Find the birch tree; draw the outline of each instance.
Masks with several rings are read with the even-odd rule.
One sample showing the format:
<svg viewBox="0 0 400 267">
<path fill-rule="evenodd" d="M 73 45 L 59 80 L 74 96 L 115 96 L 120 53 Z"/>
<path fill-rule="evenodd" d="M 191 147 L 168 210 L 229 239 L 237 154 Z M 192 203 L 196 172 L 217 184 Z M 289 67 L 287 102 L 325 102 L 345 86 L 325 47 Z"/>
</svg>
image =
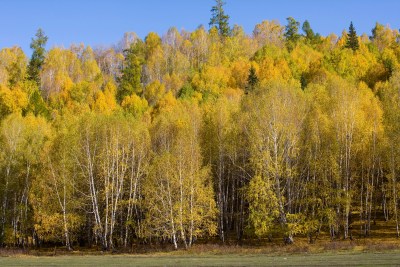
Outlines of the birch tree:
<svg viewBox="0 0 400 267">
<path fill-rule="evenodd" d="M 273 207 L 277 207 L 278 218 L 283 233 L 285 243 L 293 243 L 293 236 L 296 232 L 295 228 L 290 219 L 295 212 L 293 205 L 296 195 L 295 187 L 296 183 L 296 168 L 299 151 L 299 139 L 301 130 L 305 115 L 305 106 L 302 93 L 298 85 L 281 83 L 279 82 L 261 91 L 260 90 L 249 97 L 244 105 L 249 114 L 248 126 L 251 144 L 251 161 L 254 167 L 256 175 L 254 179 L 262 180 L 258 182 L 251 182 L 249 186 L 262 184 L 272 187 L 264 190 L 272 190 L 274 195 L 275 203 L 269 204 L 271 209 L 261 209 L 267 213 L 259 216 L 266 216 L 269 214 L 275 214 Z M 250 218 L 254 218 L 253 224 L 257 223 L 258 219 L 254 215 L 250 214 Z M 249 200 L 259 200 L 253 194 Z M 267 194 L 263 191 L 255 191 L 261 194 Z M 250 205 L 261 205 L 258 203 L 250 203 Z M 258 211 L 253 210 L 254 214 Z"/>
<path fill-rule="evenodd" d="M 206 235 L 213 235 L 216 231 L 215 219 L 216 211 L 211 181 L 208 168 L 202 165 L 199 142 L 199 138 L 201 123 L 199 109 L 192 109 L 188 112 L 189 106 L 178 105 L 169 112 L 159 115 L 153 129 L 153 147 L 155 154 L 149 176 L 145 182 L 144 196 L 146 200 L 146 224 L 149 235 L 159 238 L 171 240 L 176 250 L 181 242 L 186 248 L 190 247 L 196 238 Z"/>
</svg>

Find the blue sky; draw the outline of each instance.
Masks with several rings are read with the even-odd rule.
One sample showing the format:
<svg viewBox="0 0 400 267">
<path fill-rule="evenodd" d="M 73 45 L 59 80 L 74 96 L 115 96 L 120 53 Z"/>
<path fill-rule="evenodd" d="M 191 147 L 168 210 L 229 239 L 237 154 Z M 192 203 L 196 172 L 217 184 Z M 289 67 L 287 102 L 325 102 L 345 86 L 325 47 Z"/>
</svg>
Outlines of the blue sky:
<svg viewBox="0 0 400 267">
<path fill-rule="evenodd" d="M 203 24 L 208 28 L 211 7 L 215 0 L 116 0 L 110 1 L 96 0 L 0 0 L 1 13 L 0 18 L 0 48 L 16 45 L 21 46 L 27 54 L 30 54 L 29 44 L 37 29 L 41 27 L 49 37 L 47 48 L 58 46 L 68 47 L 73 43 L 82 43 L 95 47 L 100 45 L 107 46 L 117 43 L 122 37 L 124 32 L 133 31 L 143 38 L 150 32 L 154 31 L 162 35 L 172 26 L 191 31 Z M 291 16 L 302 23 L 307 18 L 315 32 L 325 35 L 332 33 L 340 34 L 342 30 L 348 28 L 350 21 L 354 23 L 358 34 L 365 33 L 369 34 L 377 21 L 385 25 L 388 24 L 397 30 L 400 26 L 400 1 L 391 0 L 276 0 L 226 0 L 225 10 L 230 16 L 230 25 L 237 24 L 243 26 L 247 33 L 251 33 L 255 25 L 264 20 L 278 19 L 282 25 L 286 24 L 286 17 Z"/>
</svg>

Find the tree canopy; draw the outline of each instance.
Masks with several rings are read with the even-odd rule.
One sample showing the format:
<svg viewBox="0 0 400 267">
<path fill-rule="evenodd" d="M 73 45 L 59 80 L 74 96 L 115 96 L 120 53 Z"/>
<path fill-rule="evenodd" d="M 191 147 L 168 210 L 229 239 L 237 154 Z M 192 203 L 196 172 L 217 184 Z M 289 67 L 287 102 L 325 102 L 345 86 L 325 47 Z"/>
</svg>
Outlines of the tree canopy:
<svg viewBox="0 0 400 267">
<path fill-rule="evenodd" d="M 211 12 L 211 16 L 209 24 L 210 28 L 215 27 L 217 28 L 220 36 L 226 37 L 230 35 L 231 31 L 229 24 L 229 15 L 225 14 L 223 7 L 226 3 L 222 0 L 215 0 L 215 6 L 212 7 Z"/>
<path fill-rule="evenodd" d="M 46 44 L 48 40 L 48 38 L 45 34 L 43 30 L 39 28 L 36 33 L 35 36 L 36 38 L 31 41 L 30 48 L 33 50 L 31 58 L 29 62 L 27 74 L 28 74 L 28 79 L 29 79 L 35 82 L 39 85 L 40 85 L 40 72 L 42 67 L 44 63 L 46 50 L 45 49 Z"/>
<path fill-rule="evenodd" d="M 151 32 L 143 39 L 131 32 L 125 34 L 114 46 L 93 48 L 83 44 L 46 49 L 47 36 L 39 29 L 31 43 L 33 51 L 30 61 L 20 47 L 0 48 L 0 247 L 52 247 L 62 245 L 69 250 L 81 247 L 125 251 L 142 246 L 166 246 L 174 249 L 189 248 L 198 242 L 258 244 L 268 242 L 292 244 L 301 238 L 311 243 L 327 240 L 351 240 L 358 236 L 367 238 L 379 236 L 374 242 L 383 242 L 390 236 L 399 237 L 400 125 L 400 47 L 398 30 L 376 23 L 370 34 L 358 36 L 351 22 L 348 34 L 323 36 L 315 33 L 307 20 L 302 25 L 303 33 L 299 33 L 300 22 L 289 16 L 286 27 L 275 21 L 261 21 L 249 36 L 238 24 L 230 30 L 222 1 L 215 1 L 209 31 L 202 26 L 190 32 L 173 27 L 163 34 Z M 387 227 L 387 231 L 380 237 L 379 227 Z"/>
<path fill-rule="evenodd" d="M 349 27 L 349 31 L 347 35 L 347 38 L 346 47 L 351 49 L 354 51 L 355 51 L 359 49 L 359 43 L 357 34 L 352 22 L 351 22 Z"/>
</svg>

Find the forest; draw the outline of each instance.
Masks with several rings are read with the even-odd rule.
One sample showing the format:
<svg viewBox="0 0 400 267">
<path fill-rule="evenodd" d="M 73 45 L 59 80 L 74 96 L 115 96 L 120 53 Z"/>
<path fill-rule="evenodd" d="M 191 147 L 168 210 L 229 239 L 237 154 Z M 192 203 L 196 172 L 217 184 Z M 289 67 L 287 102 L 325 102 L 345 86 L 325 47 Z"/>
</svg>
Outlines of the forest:
<svg viewBox="0 0 400 267">
<path fill-rule="evenodd" d="M 300 22 L 288 16 L 285 26 L 274 20 L 262 20 L 249 35 L 238 25 L 231 26 L 221 0 L 217 0 L 211 11 L 210 23 L 191 32 L 172 27 L 161 36 L 151 31 L 143 40 L 129 31 L 113 46 L 92 48 L 83 44 L 45 49 L 48 38 L 41 28 L 31 41 L 32 56 L 28 57 L 19 46 L 1 48 L 0 56 L 0 247 L 35 247 L 59 245 L 71 250 L 77 247 L 96 247 L 102 250 L 131 248 L 134 244 L 143 245 L 169 243 L 174 249 L 187 248 L 200 241 L 215 240 L 221 243 L 231 240 L 274 239 L 286 244 L 296 242 L 296 237 L 306 237 L 312 244 L 322 235 L 329 240 L 351 240 L 354 235 L 369 237 L 376 219 L 395 226 L 393 238 L 399 237 L 400 169 L 400 35 L 398 30 L 376 23 L 370 34 L 357 35 L 356 26 L 349 22 L 341 36 L 316 34 L 308 21 Z"/>
</svg>

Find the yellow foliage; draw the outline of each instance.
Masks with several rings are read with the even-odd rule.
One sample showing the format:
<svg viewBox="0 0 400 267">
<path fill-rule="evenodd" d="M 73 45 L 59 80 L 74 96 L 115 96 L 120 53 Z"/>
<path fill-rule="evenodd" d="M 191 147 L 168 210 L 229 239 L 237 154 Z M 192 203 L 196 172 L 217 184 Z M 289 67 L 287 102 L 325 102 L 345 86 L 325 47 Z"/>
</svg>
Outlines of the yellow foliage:
<svg viewBox="0 0 400 267">
<path fill-rule="evenodd" d="M 222 95 L 224 95 L 227 99 L 232 100 L 238 101 L 240 100 L 242 96 L 244 91 L 238 88 L 233 88 L 229 87 L 222 90 Z"/>
<path fill-rule="evenodd" d="M 41 77 L 41 85 L 43 92 L 44 98 L 48 100 L 48 99 L 52 98 L 53 100 L 58 98 L 65 99 L 67 91 L 72 87 L 73 83 L 77 82 L 82 76 L 81 69 L 81 64 L 77 57 L 73 52 L 59 48 L 52 48 L 48 53 L 44 64 L 42 68 Z"/>
<path fill-rule="evenodd" d="M 172 111 L 175 106 L 176 106 L 178 102 L 171 92 L 169 91 L 161 98 L 156 107 L 156 112 L 160 113 L 163 112 L 168 112 Z"/>
<path fill-rule="evenodd" d="M 314 64 L 322 59 L 323 55 L 319 52 L 306 45 L 297 45 L 290 54 L 291 62 L 290 61 L 290 66 L 292 70 L 293 76 L 297 78 L 298 79 L 300 79 L 302 73 L 307 72 L 312 64 Z"/>
<path fill-rule="evenodd" d="M 94 101 L 92 104 L 92 110 L 97 111 L 103 113 L 109 114 L 116 109 L 117 109 L 117 104 L 115 96 L 116 88 L 116 86 L 111 82 L 107 82 L 105 86 L 104 91 L 98 90 L 95 93 L 94 97 Z"/>
<path fill-rule="evenodd" d="M 0 86 L 0 112 L 2 116 L 12 113 L 19 113 L 28 106 L 28 97 L 26 93 L 19 87 L 17 87 L 12 90 L 5 86 Z"/>
<path fill-rule="evenodd" d="M 332 53 L 332 57 L 334 62 L 335 71 L 341 76 L 345 78 L 356 79 L 360 79 L 365 76 L 370 66 L 376 64 L 376 59 L 372 53 L 368 51 L 366 46 L 361 45 L 359 50 L 354 52 L 350 49 L 337 49 Z"/>
<path fill-rule="evenodd" d="M 201 93 L 207 93 L 212 95 L 216 95 L 216 96 L 220 94 L 222 89 L 226 88 L 228 86 L 230 74 L 230 70 L 227 68 L 222 66 L 210 67 L 212 66 L 207 66 L 202 69 L 202 71 L 194 76 L 192 82 L 193 86 Z"/>
<path fill-rule="evenodd" d="M 106 99 L 103 92 L 101 91 L 97 91 L 95 95 L 95 101 L 93 106 L 92 109 L 93 110 L 97 112 L 103 113 L 107 113 L 110 111 L 106 102 Z"/>
<path fill-rule="evenodd" d="M 348 34 L 346 30 L 343 30 L 342 33 L 341 37 L 338 40 L 336 44 L 336 47 L 339 48 L 344 48 L 347 42 L 348 36 Z"/>
<path fill-rule="evenodd" d="M 257 40 L 259 47 L 261 47 L 265 45 L 274 45 L 278 47 L 283 48 L 284 44 L 284 37 L 283 35 L 284 31 L 284 27 L 280 25 L 278 21 L 274 20 L 271 21 L 265 20 L 258 24 L 256 25 L 253 31 L 253 35 L 256 40 Z"/>
<path fill-rule="evenodd" d="M 110 82 L 109 82 L 105 85 L 104 94 L 106 102 L 106 103 L 110 110 L 113 110 L 117 108 L 116 95 L 116 91 L 117 89 L 114 83 Z"/>
<path fill-rule="evenodd" d="M 19 73 L 15 73 L 20 77 L 13 77 L 21 80 L 25 77 L 27 66 L 27 58 L 26 56 L 20 47 L 15 46 L 11 48 L 4 48 L 0 50 L 0 85 L 8 85 L 9 80 L 13 74 L 9 72 L 11 72 L 11 67 L 15 67 Z"/>
<path fill-rule="evenodd" d="M 232 30 L 232 36 L 226 37 L 222 46 L 221 49 L 220 55 L 222 59 L 222 64 L 226 66 L 227 65 L 236 60 L 242 60 L 250 58 L 254 54 L 257 49 L 257 43 L 252 39 L 245 34 L 243 28 L 237 25 L 235 25 Z"/>
<path fill-rule="evenodd" d="M 148 55 L 147 62 L 148 80 L 151 82 L 156 81 L 160 81 L 162 78 L 163 74 L 165 71 L 165 63 L 164 65 L 165 60 L 163 50 L 161 46 L 160 45 L 153 48 L 151 54 Z"/>
<path fill-rule="evenodd" d="M 36 217 L 36 223 L 34 227 L 39 237 L 46 241 L 54 242 L 58 242 L 64 239 L 64 233 L 63 214 L 58 213 L 47 214 L 43 213 Z M 81 218 L 73 214 L 67 214 L 67 219 L 68 223 L 69 231 L 76 231 L 81 226 L 82 222 Z"/>
<path fill-rule="evenodd" d="M 322 41 L 322 42 L 318 47 L 323 51 L 328 51 L 328 52 L 333 50 L 336 46 L 338 41 L 338 39 L 337 35 L 333 34 L 331 34 L 326 37 L 321 37 Z"/>
<path fill-rule="evenodd" d="M 282 80 L 282 81 L 290 79 L 292 76 L 291 71 L 290 69 L 287 61 L 283 59 L 278 60 L 274 60 L 270 58 L 265 58 L 260 64 L 259 78 L 261 87 L 264 87 L 269 81 L 274 80 Z"/>
<path fill-rule="evenodd" d="M 161 39 L 158 35 L 158 34 L 154 32 L 151 32 L 146 36 L 145 41 L 147 56 L 149 56 L 153 54 L 155 50 L 161 46 Z"/>
<path fill-rule="evenodd" d="M 85 50 L 83 51 L 82 56 L 82 71 L 84 80 L 89 81 L 94 81 L 101 73 L 100 69 L 95 59 L 94 53 L 91 47 L 87 46 Z"/>
<path fill-rule="evenodd" d="M 136 116 L 141 116 L 148 108 L 148 103 L 146 99 L 142 98 L 141 98 L 135 94 L 133 94 L 133 95 L 125 97 L 121 105 L 124 109 L 126 111 Z"/>
<path fill-rule="evenodd" d="M 235 61 L 231 66 L 231 73 L 228 85 L 233 88 L 239 88 L 244 89 L 247 83 L 248 73 L 249 75 L 250 64 L 248 60 L 241 60 L 239 61 Z"/>
<path fill-rule="evenodd" d="M 165 84 L 165 87 L 166 91 L 172 91 L 172 92 L 175 96 L 177 92 L 183 87 L 184 83 L 184 82 L 177 74 L 173 73 L 170 75 L 168 74 L 164 75 L 163 80 L 163 84 Z"/>
<path fill-rule="evenodd" d="M 382 24 L 376 23 L 375 28 L 372 30 L 373 34 L 373 41 L 372 39 L 373 44 L 377 47 L 380 52 L 384 51 L 386 48 L 390 48 L 394 46 L 396 44 L 399 33 L 397 30 L 393 30 L 391 29 L 387 26 L 383 26 Z"/>
<path fill-rule="evenodd" d="M 165 89 L 165 85 L 159 82 L 159 81 L 155 81 L 146 86 L 146 87 L 144 91 L 144 96 L 151 107 L 157 104 L 159 100 L 163 97 L 166 91 Z"/>
</svg>

